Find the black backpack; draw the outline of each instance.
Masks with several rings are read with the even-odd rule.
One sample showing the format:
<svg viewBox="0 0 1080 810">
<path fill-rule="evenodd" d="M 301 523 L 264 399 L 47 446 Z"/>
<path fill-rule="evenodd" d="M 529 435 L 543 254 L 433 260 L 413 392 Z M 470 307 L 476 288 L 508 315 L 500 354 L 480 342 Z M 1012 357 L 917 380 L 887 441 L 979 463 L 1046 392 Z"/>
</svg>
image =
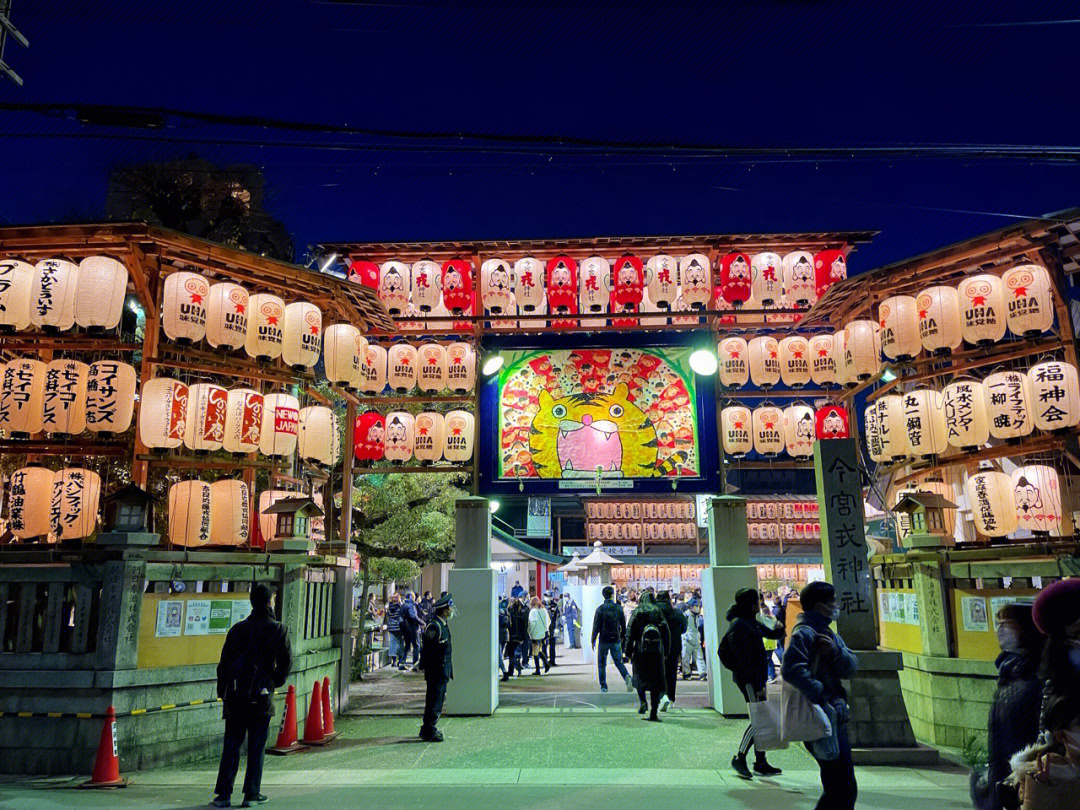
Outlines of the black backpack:
<svg viewBox="0 0 1080 810">
<path fill-rule="evenodd" d="M 643 628 L 640 645 L 640 649 L 643 654 L 662 656 L 664 655 L 662 636 L 658 627 L 654 624 L 650 623 Z"/>
<path fill-rule="evenodd" d="M 730 626 L 721 640 L 718 650 L 719 659 L 722 665 L 733 673 L 737 673 L 739 665 L 739 658 L 735 648 L 736 644 L 732 627 Z"/>
<path fill-rule="evenodd" d="M 600 609 L 600 624 L 598 632 L 599 640 L 605 643 L 617 643 L 621 640 L 619 628 L 617 619 L 612 610 Z"/>
<path fill-rule="evenodd" d="M 266 680 L 263 676 L 260 665 L 256 659 L 245 651 L 241 651 L 235 657 L 231 667 L 231 671 L 225 685 L 223 701 L 236 706 L 262 707 L 269 696 L 266 686 Z"/>
</svg>

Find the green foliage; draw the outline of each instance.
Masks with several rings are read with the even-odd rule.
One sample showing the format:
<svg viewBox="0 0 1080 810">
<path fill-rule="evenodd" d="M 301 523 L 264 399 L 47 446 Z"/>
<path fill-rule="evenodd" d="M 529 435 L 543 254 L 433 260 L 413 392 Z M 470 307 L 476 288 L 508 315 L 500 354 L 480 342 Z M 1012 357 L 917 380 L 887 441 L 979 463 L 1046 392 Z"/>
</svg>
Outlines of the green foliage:
<svg viewBox="0 0 1080 810">
<path fill-rule="evenodd" d="M 961 758 L 968 767 L 972 769 L 980 768 L 986 765 L 989 759 L 988 744 L 985 737 L 977 734 L 972 734 L 965 737 L 963 745 L 960 751 Z"/>
<path fill-rule="evenodd" d="M 381 581 L 388 581 L 392 570 L 385 558 L 410 561 L 418 566 L 449 560 L 455 543 L 455 503 L 467 494 L 457 486 L 463 478 L 460 474 L 428 474 L 386 474 L 378 487 L 361 476 L 359 485 L 354 488 L 354 503 L 358 513 L 354 520 L 353 537 L 362 558 L 370 560 L 371 574 L 379 576 Z"/>
<path fill-rule="evenodd" d="M 421 569 L 416 563 L 410 560 L 387 557 L 375 557 L 370 559 L 367 580 L 370 584 L 379 584 L 395 582 L 407 582 L 419 576 Z"/>
</svg>

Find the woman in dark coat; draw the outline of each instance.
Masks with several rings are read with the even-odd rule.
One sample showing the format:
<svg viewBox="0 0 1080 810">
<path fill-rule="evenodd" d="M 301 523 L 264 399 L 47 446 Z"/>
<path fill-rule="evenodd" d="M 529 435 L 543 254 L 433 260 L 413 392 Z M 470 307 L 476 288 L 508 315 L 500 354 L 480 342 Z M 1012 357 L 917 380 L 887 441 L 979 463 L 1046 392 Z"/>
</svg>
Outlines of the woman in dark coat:
<svg viewBox="0 0 1080 810">
<path fill-rule="evenodd" d="M 633 661 L 633 680 L 637 690 L 640 702 L 638 713 L 643 715 L 648 707 L 652 709 L 648 721 L 661 722 L 657 713 L 661 696 L 666 693 L 665 659 L 671 643 L 668 627 L 663 614 L 654 602 L 652 593 L 645 593 L 631 617 L 627 633 L 627 643 L 626 658 Z M 651 707 L 646 701 L 647 692 L 651 700 Z"/>
</svg>

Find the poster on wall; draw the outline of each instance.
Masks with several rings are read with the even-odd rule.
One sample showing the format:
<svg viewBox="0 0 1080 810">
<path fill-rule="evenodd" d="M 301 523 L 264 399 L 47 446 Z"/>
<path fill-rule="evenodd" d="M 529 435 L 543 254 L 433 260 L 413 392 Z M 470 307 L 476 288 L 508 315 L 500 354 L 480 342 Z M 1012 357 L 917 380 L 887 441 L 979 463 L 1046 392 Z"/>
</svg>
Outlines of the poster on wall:
<svg viewBox="0 0 1080 810">
<path fill-rule="evenodd" d="M 542 538 L 549 537 L 551 533 L 551 498 L 531 497 L 528 500 L 526 535 L 531 538 L 535 537 Z"/>
<path fill-rule="evenodd" d="M 700 477 L 695 377 L 689 366 L 689 348 L 668 349 L 566 350 L 511 353 L 498 379 L 498 477 L 504 479 L 607 480 L 611 482 L 662 477 Z"/>
<path fill-rule="evenodd" d="M 970 632 L 987 632 L 989 628 L 986 599 L 982 597 L 972 597 L 964 596 L 962 600 L 962 614 L 964 630 Z"/>
</svg>

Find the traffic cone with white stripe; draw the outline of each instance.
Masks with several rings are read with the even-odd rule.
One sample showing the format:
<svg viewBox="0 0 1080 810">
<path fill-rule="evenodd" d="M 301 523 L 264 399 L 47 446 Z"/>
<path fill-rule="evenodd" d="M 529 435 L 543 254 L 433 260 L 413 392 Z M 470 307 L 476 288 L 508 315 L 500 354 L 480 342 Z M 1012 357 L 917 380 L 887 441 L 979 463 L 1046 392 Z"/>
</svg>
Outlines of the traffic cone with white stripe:
<svg viewBox="0 0 1080 810">
<path fill-rule="evenodd" d="M 86 788 L 105 788 L 126 787 L 128 781 L 120 777 L 117 743 L 116 718 L 114 707 L 110 705 L 107 710 L 105 720 L 100 739 L 91 779 L 80 786 Z"/>
<path fill-rule="evenodd" d="M 323 726 L 321 691 L 320 685 L 317 680 L 313 685 L 311 701 L 305 723 L 304 735 L 302 742 L 306 745 L 321 745 L 326 743 Z"/>
<path fill-rule="evenodd" d="M 289 685 L 286 696 L 285 709 L 281 727 L 275 745 L 267 749 L 268 753 L 279 755 L 283 755 L 306 749 L 306 747 L 297 741 L 298 727 L 296 705 L 296 694 L 294 685 Z"/>
<path fill-rule="evenodd" d="M 333 704 L 331 699 L 330 682 L 329 676 L 323 679 L 322 690 L 323 728 L 325 741 L 328 742 L 336 737 L 337 733 L 334 727 Z"/>
</svg>

